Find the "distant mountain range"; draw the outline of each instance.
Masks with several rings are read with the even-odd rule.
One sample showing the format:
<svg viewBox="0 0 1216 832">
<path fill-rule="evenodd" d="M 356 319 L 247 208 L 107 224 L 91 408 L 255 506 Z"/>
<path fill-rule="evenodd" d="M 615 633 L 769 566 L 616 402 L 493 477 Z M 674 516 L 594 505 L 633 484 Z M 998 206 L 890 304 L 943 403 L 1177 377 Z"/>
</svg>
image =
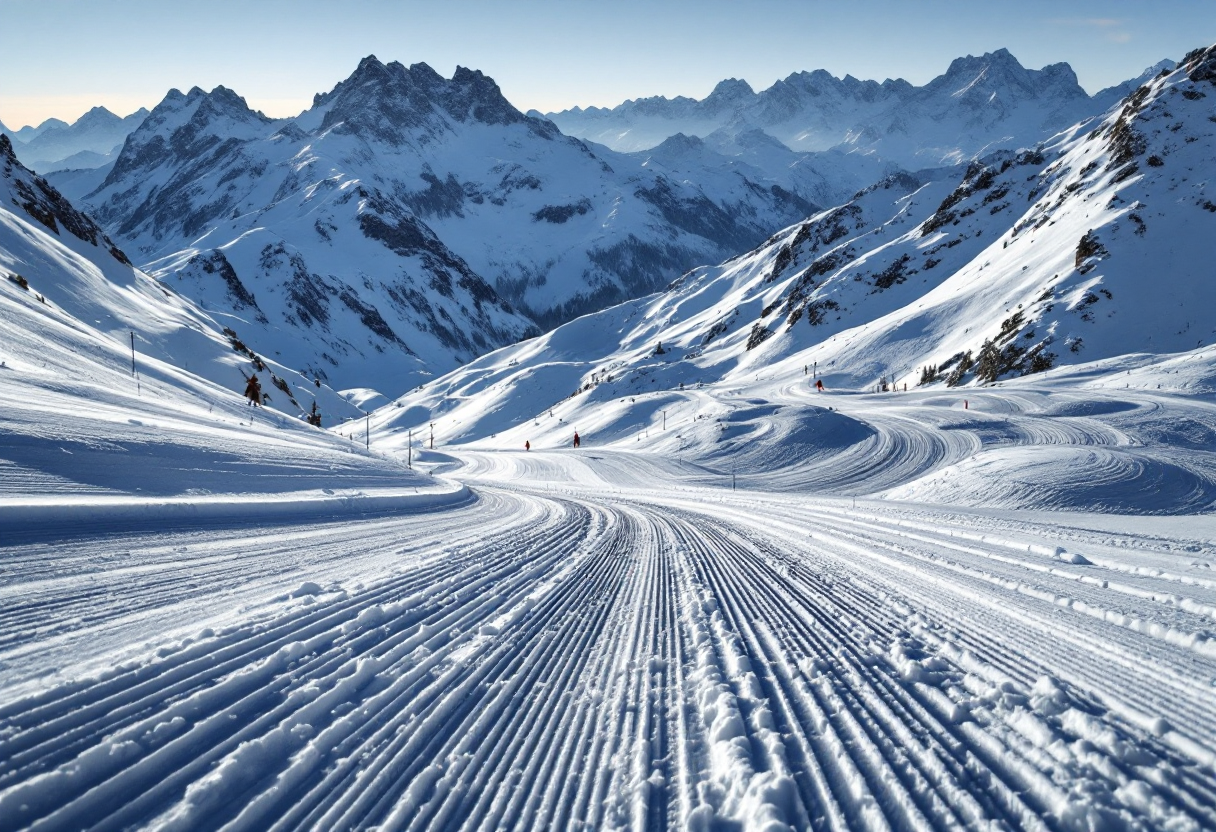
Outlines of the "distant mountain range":
<svg viewBox="0 0 1216 832">
<path fill-rule="evenodd" d="M 652 97 L 627 101 L 614 108 L 576 108 L 546 115 L 565 132 L 624 152 L 652 148 L 675 133 L 705 137 L 719 130 L 734 133 L 761 130 L 797 151 L 835 150 L 871 154 L 909 169 L 963 162 L 983 153 L 1032 145 L 1083 119 L 1103 113 L 1143 81 L 1174 64 L 1165 60 L 1134 79 L 1091 96 L 1081 88 L 1070 65 L 1058 62 L 1038 70 L 1027 69 L 1006 49 L 955 59 L 945 73 L 919 88 L 903 80 L 861 81 L 849 75 L 839 79 L 824 70 L 794 73 L 758 94 L 745 82 L 734 78 L 720 82 L 706 99 Z"/>
<path fill-rule="evenodd" d="M 14 151 L 25 166 L 44 174 L 60 170 L 84 169 L 100 167 L 112 161 L 128 135 L 136 129 L 148 115 L 148 111 L 142 108 L 124 118 L 117 116 L 104 107 L 94 107 L 71 124 L 55 119 L 48 119 L 37 127 L 24 127 L 17 131 L 12 131 L 0 124 L 0 133 L 10 138 Z"/>
<path fill-rule="evenodd" d="M 463 442 L 505 430 L 506 396 L 534 402 L 537 414 L 573 397 L 591 422 L 597 404 L 652 392 L 658 399 L 678 386 L 782 377 L 809 386 L 813 367 L 832 390 L 969 387 L 1034 373 L 1069 372 L 1068 366 L 1130 355 L 1184 353 L 1216 345 L 1216 284 L 1212 279 L 1212 238 L 1216 231 L 1216 194 L 1209 174 L 1216 151 L 1216 50 L 1215 46 L 1190 52 L 1176 69 L 1155 75 L 1098 122 L 1067 131 L 1040 149 L 994 152 L 946 176 L 892 175 L 846 203 L 788 227 L 748 254 L 690 272 L 665 291 L 580 318 L 528 343 L 489 355 L 399 400 L 386 429 L 404 429 L 420 413 L 442 418 Z M 1210 447 L 1211 431 L 1163 423 L 1159 430 Z"/>
<path fill-rule="evenodd" d="M 971 146 L 1034 146 L 1058 129 L 1054 121 L 1092 111 L 1124 88 L 1087 96 L 1065 64 L 1027 71 L 1005 50 L 956 61 L 947 74 L 922 88 L 803 73 L 757 96 L 741 82 L 725 83 L 706 102 L 654 99 L 630 104 L 656 113 L 650 124 L 673 126 L 666 105 L 713 114 L 721 123 L 712 130 L 672 132 L 650 149 L 625 153 L 565 135 L 552 120 L 516 110 L 487 75 L 462 67 L 448 80 L 424 64 L 382 63 L 373 56 L 295 119 L 269 119 L 228 89 L 172 91 L 127 135 L 118 154 L 98 169 L 52 172 L 49 182 L 84 207 L 135 262 L 232 331 L 241 342 L 299 372 L 342 389 L 405 390 L 484 354 L 582 315 L 659 289 L 697 265 L 723 261 L 760 244 L 773 232 L 836 205 L 873 214 L 874 187 L 916 190 L 922 199 L 959 175 Z M 821 118 L 879 124 L 898 103 L 906 128 L 817 150 L 795 150 L 773 133 L 772 124 L 792 125 L 808 113 L 804 98 L 836 101 L 813 111 Z M 115 117 L 99 109 L 73 126 L 49 125 L 23 145 L 27 153 L 67 130 L 82 134 L 115 128 Z M 813 123 L 800 128 L 806 146 L 815 145 Z"/>
</svg>

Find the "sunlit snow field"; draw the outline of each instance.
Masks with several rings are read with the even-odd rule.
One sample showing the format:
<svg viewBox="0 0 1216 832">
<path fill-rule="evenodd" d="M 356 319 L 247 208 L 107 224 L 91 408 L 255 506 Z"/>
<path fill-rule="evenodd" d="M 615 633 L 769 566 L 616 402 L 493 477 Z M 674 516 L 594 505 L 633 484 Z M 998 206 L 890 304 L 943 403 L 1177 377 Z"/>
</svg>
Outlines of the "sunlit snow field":
<svg viewBox="0 0 1216 832">
<path fill-rule="evenodd" d="M 213 390 L 192 401 L 150 379 L 139 392 L 114 389 L 87 409 L 22 365 L 0 377 L 8 403 L 42 392 L 38 407 L 5 407 L 0 590 L 0 824 L 6 828 L 488 828 L 492 827 L 807 828 L 1209 829 L 1216 823 L 1216 575 L 1216 412 L 1211 351 L 1155 360 L 1127 358 L 980 390 L 877 394 L 815 389 L 800 373 L 598 401 L 577 396 L 499 432 L 452 441 L 464 428 L 454 417 L 437 424 L 437 449 L 419 429 L 411 451 L 381 410 L 366 451 L 358 422 L 322 434 Z"/>
</svg>

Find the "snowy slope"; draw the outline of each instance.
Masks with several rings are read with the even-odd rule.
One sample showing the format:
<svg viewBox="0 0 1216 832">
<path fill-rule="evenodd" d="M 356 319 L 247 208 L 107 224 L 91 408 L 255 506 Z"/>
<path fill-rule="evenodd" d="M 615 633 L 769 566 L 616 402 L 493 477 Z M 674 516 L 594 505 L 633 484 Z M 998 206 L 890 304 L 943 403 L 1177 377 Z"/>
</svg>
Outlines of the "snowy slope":
<svg viewBox="0 0 1216 832">
<path fill-rule="evenodd" d="M 840 206 L 783 231 L 753 253 L 687 274 L 667 291 L 588 316 L 531 341 L 484 358 L 400 400 L 396 411 L 382 411 L 389 430 L 442 413 L 451 438 L 478 439 L 527 422 L 573 394 L 591 407 L 642 391 L 777 376 L 798 377 L 813 364 L 830 389 L 872 389 L 882 384 L 975 385 L 1059 366 L 1137 353 L 1183 353 L 1216 341 L 1216 327 L 1205 311 L 1216 302 L 1210 275 L 1210 236 L 1215 216 L 1204 175 L 1216 148 L 1209 49 L 1192 55 L 1176 70 L 1155 78 L 1088 133 L 1065 133 L 1049 148 L 989 156 L 967 167 L 961 180 L 895 175 Z"/>
<path fill-rule="evenodd" d="M 848 200 L 852 194 L 884 177 L 901 171 L 898 165 L 883 161 L 877 156 L 831 151 L 813 153 L 793 151 L 776 139 L 761 130 L 721 128 L 702 138 L 676 133 L 651 149 L 627 154 L 651 170 L 660 171 L 673 180 L 696 182 L 707 194 L 727 193 L 739 177 L 781 188 L 815 205 L 835 205 Z M 728 211 L 747 210 L 744 206 L 726 204 Z"/>
<path fill-rule="evenodd" d="M 76 210 L 48 183 L 23 167 L 13 156 L 7 138 L 0 138 L 0 269 L 6 278 L 0 283 L 8 295 L 36 304 L 34 308 L 60 322 L 80 321 L 95 336 L 125 355 L 129 375 L 131 333 L 140 361 L 151 358 L 183 369 L 231 391 L 244 391 L 245 376 L 257 372 L 273 407 L 294 416 L 310 409 L 315 398 L 328 424 L 359 412 L 333 390 L 267 356 L 234 349 L 238 342 L 232 318 L 212 315 L 130 264 L 128 258 L 88 216 Z M 39 348 L 14 332 L 9 349 L 25 351 L 25 361 Z M 13 279 L 19 275 L 29 288 L 23 288 Z"/>
<path fill-rule="evenodd" d="M 1039 70 L 1026 69 L 1005 49 L 954 60 L 945 73 L 919 88 L 903 80 L 861 81 L 847 75 L 841 80 L 822 70 L 795 73 L 757 94 L 739 79 L 723 80 L 705 100 L 652 98 L 628 101 L 615 108 L 578 108 L 548 115 L 564 132 L 631 152 L 656 145 L 677 132 L 702 137 L 718 130 L 761 129 L 795 150 L 816 151 L 832 148 L 867 153 L 912 169 L 961 162 L 997 149 L 1029 146 L 1082 119 L 1102 113 L 1131 89 L 1112 88 L 1091 96 L 1084 92 L 1067 63 L 1054 64 Z"/>
<path fill-rule="evenodd" d="M 751 171 L 720 171 L 711 191 L 647 168 L 641 161 L 588 147 L 559 133 L 548 121 L 526 117 L 509 104 L 489 77 L 463 68 L 448 80 L 421 64 L 408 68 L 372 58 L 295 120 L 268 120 L 227 89 L 170 94 L 131 137 L 101 187 L 84 198 L 102 224 L 154 273 L 212 307 L 246 318 L 241 337 L 316 373 L 343 373 L 349 386 L 377 387 L 391 393 L 536 330 L 533 322 L 546 324 L 659 288 L 694 262 L 712 261 L 748 247 L 812 208 L 812 203 Z M 221 253 L 244 290 L 201 289 L 198 273 Z M 70 193 L 89 180 L 61 181 Z"/>
<path fill-rule="evenodd" d="M 296 414 L 316 400 L 327 426 L 358 410 L 341 397 L 277 365 L 239 354 L 211 318 L 136 269 L 87 216 L 80 214 L 12 157 L 7 137 L 0 137 L 0 394 L 0 524 L 7 544 L 19 536 L 145 523 L 154 528 L 240 519 L 252 523 L 291 517 L 324 517 L 370 511 L 420 509 L 467 500 L 465 489 L 415 474 L 400 462 L 365 449 L 366 437 L 351 425 L 331 432 L 308 425 Z M 258 371 L 272 406 L 252 409 L 242 395 L 244 374 Z M 131 334 L 137 351 L 132 372 Z"/>
<path fill-rule="evenodd" d="M 30 268 L 29 290 L 0 279 L 0 828 L 9 829 L 643 829 L 1087 832 L 1202 832 L 1216 827 L 1216 403 L 1216 344 L 1163 355 L 1157 339 L 1189 345 L 1174 300 L 1211 308 L 1188 241 L 1157 229 L 1206 238 L 1204 191 L 1216 48 L 1138 92 L 1100 128 L 1031 152 L 997 154 L 949 173 L 898 174 L 780 233 L 754 252 L 689 274 L 668 292 L 620 305 L 488 354 L 373 413 L 370 451 L 271 411 L 252 411 L 232 392 L 148 356 L 135 388 L 123 341 L 101 330 L 105 308 L 140 318 L 197 322 L 209 340 L 206 314 L 124 266 L 95 227 L 14 163 L 5 168 L 0 254 Z M 1067 255 L 1052 297 L 1022 308 L 1044 349 L 1057 349 L 1064 324 L 1088 327 L 1080 352 L 1063 351 L 1052 369 L 976 385 L 975 371 L 896 394 L 869 392 L 876 364 L 996 338 L 1010 305 Z M 1129 325 L 1132 275 L 1151 255 L 1164 265 L 1152 288 L 1168 299 Z M 34 295 L 57 280 L 84 296 L 79 317 Z M 836 360 L 818 393 L 802 362 Z M 412 459 L 465 485 L 413 475 L 399 461 Z M 1076 252 L 1079 223 L 1098 238 Z M 417 447 L 433 421 L 437 450 Z"/>
</svg>

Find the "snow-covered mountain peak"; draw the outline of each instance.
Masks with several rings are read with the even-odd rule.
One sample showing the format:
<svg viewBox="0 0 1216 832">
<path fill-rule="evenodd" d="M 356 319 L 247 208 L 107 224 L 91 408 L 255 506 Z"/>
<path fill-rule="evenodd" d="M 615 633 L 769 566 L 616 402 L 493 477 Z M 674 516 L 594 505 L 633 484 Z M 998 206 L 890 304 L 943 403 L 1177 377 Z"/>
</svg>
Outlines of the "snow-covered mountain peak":
<svg viewBox="0 0 1216 832">
<path fill-rule="evenodd" d="M 25 127 L 15 133 L 0 125 L 0 133 L 8 134 L 14 143 L 16 153 L 26 166 L 44 173 L 62 170 L 85 169 L 102 167 L 113 158 L 127 136 L 139 126 L 149 112 L 142 108 L 124 118 L 116 115 L 104 107 L 98 106 L 91 109 L 71 124 L 55 119 L 48 119 L 36 128 Z"/>
<path fill-rule="evenodd" d="M 712 107 L 723 108 L 732 106 L 743 100 L 754 96 L 754 90 L 745 80 L 730 78 L 719 82 L 714 88 L 706 99 L 706 103 Z"/>
<path fill-rule="evenodd" d="M 406 67 L 399 62 L 383 63 L 372 55 L 361 60 L 354 73 L 328 93 L 317 95 L 306 121 L 315 121 L 320 114 L 319 126 L 323 130 L 331 129 L 396 146 L 425 143 L 450 130 L 450 122 L 495 125 L 528 124 L 537 135 L 548 138 L 555 132 L 549 122 L 527 117 L 508 102 L 493 79 L 479 71 L 457 66 L 452 79 L 446 79 L 424 62 Z"/>
<path fill-rule="evenodd" d="M 666 158 L 681 157 L 691 154 L 699 154 L 706 148 L 706 141 L 696 136 L 688 136 L 682 133 L 677 133 L 667 139 L 651 151 L 649 155 L 656 158 Z"/>
<path fill-rule="evenodd" d="M 731 124 L 761 129 L 796 151 L 821 151 L 831 149 L 872 154 L 910 169 L 964 161 L 997 148 L 1028 147 L 1083 119 L 1104 112 L 1114 101 L 1107 92 L 1091 98 L 1079 85 L 1075 74 L 1066 63 L 1053 64 L 1036 70 L 1026 68 L 1005 48 L 993 52 L 956 58 L 943 74 L 919 88 L 902 79 L 861 80 L 847 74 L 841 79 L 822 69 L 793 73 L 759 93 L 749 93 L 741 81 L 723 81 L 710 96 L 700 101 L 681 97 L 626 101 L 617 108 L 572 110 L 548 115 L 564 132 L 605 144 L 617 150 L 636 151 L 652 147 L 677 132 L 704 137 Z"/>
<path fill-rule="evenodd" d="M 1076 124 L 1034 150 L 996 151 L 949 170 L 897 173 L 840 205 L 776 233 L 753 252 L 689 272 L 663 292 L 583 317 L 528 343 L 487 356 L 400 402 L 403 409 L 425 405 L 444 409 L 469 437 L 498 432 L 499 421 L 480 425 L 472 414 L 503 412 L 502 390 L 529 401 L 573 401 L 562 416 L 581 427 L 610 402 L 652 393 L 661 397 L 689 384 L 743 384 L 766 378 L 794 386 L 814 366 L 830 391 L 1000 385 L 1022 375 L 1062 376 L 1084 362 L 1123 361 L 1136 368 L 1161 353 L 1184 353 L 1216 344 L 1216 330 L 1208 310 L 1216 306 L 1216 287 L 1210 278 L 1216 204 L 1208 174 L 1216 147 L 1216 46 L 1191 52 L 1174 71 L 1160 72 L 1097 123 Z M 972 58 L 973 79 L 992 66 Z"/>
<path fill-rule="evenodd" d="M 123 120 L 104 106 L 97 106 L 92 108 L 84 114 L 75 122 L 75 126 L 91 129 L 99 127 L 108 127 L 117 124 Z"/>
<path fill-rule="evenodd" d="M 933 80 L 923 91 L 926 98 L 945 93 L 972 106 L 982 105 L 994 100 L 1021 101 L 1038 99 L 1077 100 L 1088 100 L 1088 96 L 1080 86 L 1074 71 L 1067 63 L 1052 64 L 1036 70 L 1026 68 L 1006 49 L 1002 48 L 976 57 L 969 55 L 954 60 L 945 74 Z"/>
</svg>

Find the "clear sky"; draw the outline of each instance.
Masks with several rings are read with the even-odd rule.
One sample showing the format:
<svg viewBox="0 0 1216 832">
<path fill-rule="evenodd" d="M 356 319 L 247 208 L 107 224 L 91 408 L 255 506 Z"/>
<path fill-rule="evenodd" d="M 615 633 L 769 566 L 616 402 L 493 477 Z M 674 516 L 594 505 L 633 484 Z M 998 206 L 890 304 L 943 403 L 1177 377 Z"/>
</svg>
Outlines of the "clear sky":
<svg viewBox="0 0 1216 832">
<path fill-rule="evenodd" d="M 745 78 L 757 91 L 795 71 L 821 68 L 863 79 L 901 77 L 919 85 L 944 71 L 952 58 L 1006 47 L 1027 67 L 1067 61 L 1090 92 L 1132 77 L 1159 60 L 1216 42 L 1216 0 L 988 0 L 750 0 L 596 0 L 425 0 L 0 0 L 0 121 L 13 129 L 54 116 L 70 121 L 98 103 L 121 115 L 158 103 L 169 88 L 229 86 L 271 116 L 295 115 L 353 71 L 360 57 L 375 53 L 382 61 L 425 62 L 449 78 L 458 64 L 492 75 L 515 106 L 550 111 L 577 105 L 613 106 L 626 99 L 652 95 L 704 97 L 723 77 Z"/>
</svg>

